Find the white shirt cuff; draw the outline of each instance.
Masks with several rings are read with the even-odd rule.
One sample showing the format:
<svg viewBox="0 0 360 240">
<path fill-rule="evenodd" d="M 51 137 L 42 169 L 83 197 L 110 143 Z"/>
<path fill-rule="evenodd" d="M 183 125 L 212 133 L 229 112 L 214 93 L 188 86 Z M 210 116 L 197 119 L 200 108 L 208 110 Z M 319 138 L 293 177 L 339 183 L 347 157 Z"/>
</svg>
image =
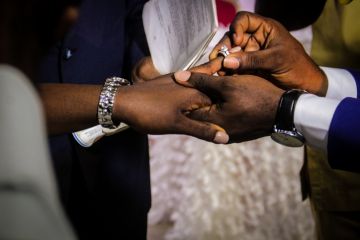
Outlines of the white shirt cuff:
<svg viewBox="0 0 360 240">
<path fill-rule="evenodd" d="M 302 133 L 306 140 L 306 144 L 313 147 L 326 151 L 327 147 L 328 135 L 329 127 L 335 111 L 337 107 L 341 100 L 319 97 L 315 95 L 311 94 L 302 94 L 297 101 L 294 113 L 294 123 L 297 130 Z"/>
<path fill-rule="evenodd" d="M 357 88 L 356 83 L 354 78 L 350 72 L 346 70 L 337 68 L 321 67 L 322 71 L 323 70 L 327 77 L 328 81 L 328 89 L 326 94 L 326 98 L 336 99 L 341 100 L 347 97 L 351 97 L 356 98 L 357 96 Z"/>
</svg>

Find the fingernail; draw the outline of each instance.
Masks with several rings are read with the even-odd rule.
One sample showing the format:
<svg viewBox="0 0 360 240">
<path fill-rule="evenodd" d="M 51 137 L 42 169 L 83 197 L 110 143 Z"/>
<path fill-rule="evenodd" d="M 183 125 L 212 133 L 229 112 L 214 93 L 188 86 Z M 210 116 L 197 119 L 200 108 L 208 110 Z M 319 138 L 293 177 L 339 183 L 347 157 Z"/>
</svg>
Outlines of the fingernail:
<svg viewBox="0 0 360 240">
<path fill-rule="evenodd" d="M 236 69 L 239 68 L 240 64 L 238 59 L 234 57 L 226 57 L 223 62 L 224 67 L 232 69 Z"/>
<path fill-rule="evenodd" d="M 227 133 L 226 135 L 226 133 L 222 131 L 218 131 L 218 133 L 217 131 L 213 141 L 216 143 L 221 144 L 225 144 L 229 141 L 229 137 Z"/>
<path fill-rule="evenodd" d="M 233 33 L 233 40 L 235 40 L 236 42 L 237 38 L 237 34 L 235 33 Z"/>
<path fill-rule="evenodd" d="M 187 71 L 176 71 L 174 75 L 176 80 L 179 81 L 184 82 L 188 81 L 191 75 L 191 72 Z"/>
<path fill-rule="evenodd" d="M 230 53 L 234 53 L 239 52 L 243 49 L 239 46 L 235 47 L 229 50 Z"/>
</svg>

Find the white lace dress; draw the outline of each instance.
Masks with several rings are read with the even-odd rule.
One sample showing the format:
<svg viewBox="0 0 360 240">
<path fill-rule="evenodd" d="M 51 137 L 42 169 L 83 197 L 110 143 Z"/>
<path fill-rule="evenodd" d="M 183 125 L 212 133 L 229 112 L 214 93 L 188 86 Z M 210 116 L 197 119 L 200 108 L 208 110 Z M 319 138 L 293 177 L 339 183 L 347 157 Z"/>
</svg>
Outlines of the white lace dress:
<svg viewBox="0 0 360 240">
<path fill-rule="evenodd" d="M 161 222 L 172 222 L 172 227 L 166 232 L 165 239 L 279 239 L 313 239 L 313 222 L 309 207 L 307 202 L 303 203 L 300 195 L 299 172 L 302 162 L 303 148 L 288 148 L 275 143 L 269 138 L 264 138 L 254 141 L 229 145 L 216 145 L 189 137 L 174 135 L 172 136 L 151 136 L 152 206 L 149 217 L 149 224 L 155 224 Z"/>
</svg>

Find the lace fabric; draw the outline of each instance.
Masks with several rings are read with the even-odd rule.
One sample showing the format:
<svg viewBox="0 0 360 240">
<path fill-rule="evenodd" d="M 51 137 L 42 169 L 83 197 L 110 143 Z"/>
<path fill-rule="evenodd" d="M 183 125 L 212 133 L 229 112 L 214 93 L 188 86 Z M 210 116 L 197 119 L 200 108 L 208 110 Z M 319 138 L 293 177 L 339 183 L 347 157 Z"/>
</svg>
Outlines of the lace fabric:
<svg viewBox="0 0 360 240">
<path fill-rule="evenodd" d="M 172 226 L 165 235 L 165 239 L 310 239 L 314 239 L 314 226 L 308 202 L 301 202 L 299 172 L 302 164 L 303 154 L 303 148 L 289 148 L 275 143 L 269 137 L 239 144 L 225 145 L 217 145 L 182 135 L 150 136 L 151 171 L 152 175 L 152 208 L 149 215 L 149 225 L 161 222 L 173 222 Z"/>
</svg>

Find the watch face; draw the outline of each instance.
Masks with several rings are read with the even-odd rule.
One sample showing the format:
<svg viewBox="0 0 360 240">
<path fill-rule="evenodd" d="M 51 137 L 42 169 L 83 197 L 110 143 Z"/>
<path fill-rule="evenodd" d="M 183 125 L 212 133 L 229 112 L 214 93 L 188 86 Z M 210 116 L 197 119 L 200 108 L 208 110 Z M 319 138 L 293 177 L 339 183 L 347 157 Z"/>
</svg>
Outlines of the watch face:
<svg viewBox="0 0 360 240">
<path fill-rule="evenodd" d="M 285 131 L 283 132 L 275 132 L 271 134 L 271 138 L 275 141 L 286 146 L 293 147 L 300 147 L 302 146 L 304 142 L 303 137 L 295 132 L 289 131 Z"/>
</svg>

